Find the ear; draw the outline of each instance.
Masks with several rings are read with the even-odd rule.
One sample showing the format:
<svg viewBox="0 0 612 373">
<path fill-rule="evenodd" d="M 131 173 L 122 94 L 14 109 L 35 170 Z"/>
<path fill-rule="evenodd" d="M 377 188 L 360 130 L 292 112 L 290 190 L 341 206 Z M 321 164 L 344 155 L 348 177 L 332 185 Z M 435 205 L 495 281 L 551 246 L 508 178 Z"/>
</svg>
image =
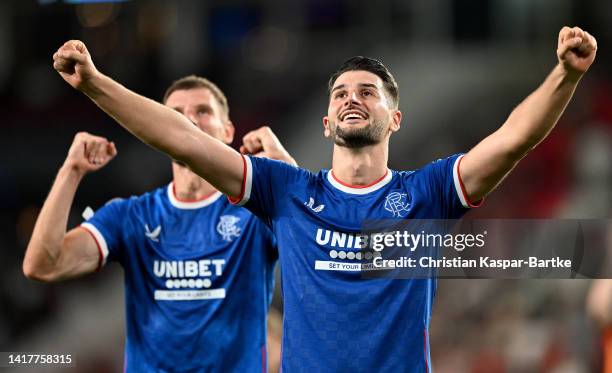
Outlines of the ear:
<svg viewBox="0 0 612 373">
<path fill-rule="evenodd" d="M 224 124 L 224 137 L 223 139 L 226 144 L 231 144 L 233 141 L 235 133 L 235 128 L 232 122 L 228 119 Z"/>
<path fill-rule="evenodd" d="M 324 136 L 327 138 L 331 136 L 331 131 L 329 125 L 329 118 L 328 116 L 324 116 L 322 120 L 324 129 Z"/>
<path fill-rule="evenodd" d="M 399 131 L 400 127 L 400 123 L 402 118 L 402 114 L 400 110 L 396 109 L 392 112 L 391 117 L 390 130 L 391 132 L 395 132 Z"/>
</svg>

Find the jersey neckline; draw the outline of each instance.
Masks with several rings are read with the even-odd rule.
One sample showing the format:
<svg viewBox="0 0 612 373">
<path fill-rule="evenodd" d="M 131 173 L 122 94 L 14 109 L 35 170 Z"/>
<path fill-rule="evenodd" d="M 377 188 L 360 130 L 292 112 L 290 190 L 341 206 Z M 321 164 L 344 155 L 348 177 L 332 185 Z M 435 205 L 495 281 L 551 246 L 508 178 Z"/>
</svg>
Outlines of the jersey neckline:
<svg viewBox="0 0 612 373">
<path fill-rule="evenodd" d="M 184 201 L 179 199 L 175 194 L 174 187 L 174 183 L 170 182 L 167 188 L 167 194 L 170 202 L 174 207 L 182 209 L 196 209 L 204 207 L 209 205 L 213 203 L 219 199 L 222 195 L 221 191 L 216 191 L 206 196 L 199 200 L 189 201 Z"/>
<path fill-rule="evenodd" d="M 362 195 L 370 193 L 380 189 L 390 182 L 393 176 L 391 170 L 387 169 L 385 174 L 380 178 L 376 180 L 372 183 L 368 185 L 360 186 L 354 185 L 350 185 L 342 182 L 335 177 L 332 170 L 327 171 L 327 179 L 330 184 L 334 187 L 346 193 L 353 194 Z"/>
</svg>

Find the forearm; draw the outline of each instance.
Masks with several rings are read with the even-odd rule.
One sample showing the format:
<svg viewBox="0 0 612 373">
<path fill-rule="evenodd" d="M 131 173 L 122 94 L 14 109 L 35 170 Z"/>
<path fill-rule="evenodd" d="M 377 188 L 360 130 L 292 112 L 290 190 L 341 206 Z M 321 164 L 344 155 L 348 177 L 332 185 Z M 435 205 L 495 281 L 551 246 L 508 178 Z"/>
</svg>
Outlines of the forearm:
<svg viewBox="0 0 612 373">
<path fill-rule="evenodd" d="M 84 85 L 80 89 L 98 106 L 130 132 L 144 142 L 178 160 L 188 163 L 185 157 L 186 151 L 184 150 L 193 137 L 195 128 L 183 115 L 159 103 L 131 91 L 103 74 L 99 73 Z"/>
<path fill-rule="evenodd" d="M 568 104 L 577 86 L 579 78 L 569 76 L 559 64 L 553 70 L 541 85 L 515 108 L 504 124 L 496 131 L 481 142 L 468 153 L 461 164 L 461 176 L 470 200 L 479 200 L 492 191 L 526 154 L 542 141 L 552 130 Z"/>
<path fill-rule="evenodd" d="M 570 100 L 582 76 L 589 68 L 594 61 L 597 49 L 597 42 L 591 35 L 579 28 L 563 27 L 559 34 L 557 49 L 558 64 L 538 88 L 515 108 L 502 127 L 486 138 L 467 153 L 463 159 L 459 170 L 467 195 L 474 200 L 484 197 L 498 185 L 527 153 L 541 142 L 555 126 Z"/>
<path fill-rule="evenodd" d="M 242 161 L 238 153 L 223 143 L 200 130 L 183 115 L 168 107 L 133 92 L 99 72 L 80 88 L 90 99 L 125 128 L 145 143 L 167 154 L 172 158 L 188 165 L 190 169 L 204 178 L 224 193 L 234 196 L 240 194 L 242 179 Z"/>
<path fill-rule="evenodd" d="M 561 65 L 557 65 L 539 87 L 515 108 L 499 131 L 507 139 L 506 143 L 511 157 L 517 158 L 516 162 L 542 141 L 554 127 L 571 99 L 580 79 L 579 76 L 568 74 Z"/>
<path fill-rule="evenodd" d="M 25 256 L 23 266 L 24 271 L 28 277 L 41 277 L 40 274 L 52 273 L 60 256 L 62 244 L 66 233 L 69 214 L 77 188 L 83 176 L 71 166 L 64 164 L 59 171 L 48 196 L 37 219 Z"/>
</svg>

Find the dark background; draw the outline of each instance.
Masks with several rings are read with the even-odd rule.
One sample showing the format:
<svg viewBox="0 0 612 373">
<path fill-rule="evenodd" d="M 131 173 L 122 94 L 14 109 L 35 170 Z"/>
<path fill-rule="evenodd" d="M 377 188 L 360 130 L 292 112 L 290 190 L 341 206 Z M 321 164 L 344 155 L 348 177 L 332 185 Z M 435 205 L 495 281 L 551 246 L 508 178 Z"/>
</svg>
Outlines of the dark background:
<svg viewBox="0 0 612 373">
<path fill-rule="evenodd" d="M 112 197 L 139 194 L 170 181 L 170 160 L 131 137 L 85 97 L 68 86 L 52 69 L 52 54 L 66 39 L 84 40 L 98 69 L 135 91 L 158 101 L 172 80 L 193 73 L 209 77 L 227 94 L 237 134 L 234 147 L 246 132 L 263 124 L 270 125 L 301 166 L 316 170 L 331 166 L 331 144 L 322 137 L 322 118 L 327 109 L 326 81 L 338 65 L 352 55 L 365 55 L 381 59 L 391 70 L 400 84 L 403 129 L 391 138 L 390 167 L 411 170 L 435 159 L 468 149 L 503 123 L 510 111 L 545 78 L 556 62 L 557 33 L 563 25 L 580 25 L 599 40 L 598 57 L 555 131 L 530 155 L 472 217 L 539 218 L 609 218 L 612 210 L 612 84 L 611 76 L 612 2 L 568 0 L 486 0 L 378 1 L 352 0 L 236 1 L 136 1 L 84 5 L 42 1 L 5 1 L 0 4 L 0 211 L 0 351 L 55 351 L 77 354 L 77 370 L 119 371 L 122 367 L 123 309 L 121 268 L 112 264 L 95 275 L 61 284 L 43 285 L 24 279 L 20 264 L 37 214 L 75 133 L 83 130 L 110 138 L 116 143 L 120 154 L 108 167 L 87 177 L 80 187 L 73 208 L 70 226 L 78 224 L 84 207 L 97 208 Z M 578 372 L 589 371 L 598 364 L 597 333 L 583 311 L 589 280 L 535 280 L 529 281 L 441 280 L 431 328 L 433 368 L 438 372 Z"/>
</svg>

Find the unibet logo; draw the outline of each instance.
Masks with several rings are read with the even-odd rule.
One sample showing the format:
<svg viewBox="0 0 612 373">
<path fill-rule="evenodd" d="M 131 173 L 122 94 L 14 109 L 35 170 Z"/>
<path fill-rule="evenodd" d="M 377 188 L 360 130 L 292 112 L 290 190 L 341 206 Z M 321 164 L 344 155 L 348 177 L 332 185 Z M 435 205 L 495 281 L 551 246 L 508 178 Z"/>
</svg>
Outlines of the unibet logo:
<svg viewBox="0 0 612 373">
<path fill-rule="evenodd" d="M 332 247 L 361 249 L 368 247 L 369 235 L 365 234 L 357 234 L 332 231 L 326 229 L 318 228 L 316 235 L 316 242 L 320 245 L 328 245 Z"/>
<path fill-rule="evenodd" d="M 223 272 L 223 268 L 225 264 L 225 259 L 204 259 L 196 261 L 194 260 L 186 261 L 154 261 L 154 274 L 158 277 L 172 278 L 193 277 L 211 277 L 214 270 L 216 276 L 221 276 Z"/>
<path fill-rule="evenodd" d="M 173 261 L 163 261 L 155 260 L 153 267 L 154 274 L 159 278 L 166 278 L 165 285 L 166 289 L 203 289 L 210 288 L 213 284 L 211 278 L 213 274 L 217 277 L 222 276 L 226 259 L 201 259 L 203 260 Z M 161 290 L 156 291 L 155 299 L 170 300 L 164 296 L 163 298 L 158 298 L 158 292 L 166 292 Z"/>
<path fill-rule="evenodd" d="M 225 259 L 204 259 L 196 261 L 194 260 L 182 261 L 161 261 L 155 260 L 153 268 L 155 276 L 162 278 L 166 278 L 165 284 L 167 289 L 194 288 L 209 288 L 212 284 L 211 278 L 213 274 L 217 277 L 222 276 L 225 263 Z"/>
</svg>

